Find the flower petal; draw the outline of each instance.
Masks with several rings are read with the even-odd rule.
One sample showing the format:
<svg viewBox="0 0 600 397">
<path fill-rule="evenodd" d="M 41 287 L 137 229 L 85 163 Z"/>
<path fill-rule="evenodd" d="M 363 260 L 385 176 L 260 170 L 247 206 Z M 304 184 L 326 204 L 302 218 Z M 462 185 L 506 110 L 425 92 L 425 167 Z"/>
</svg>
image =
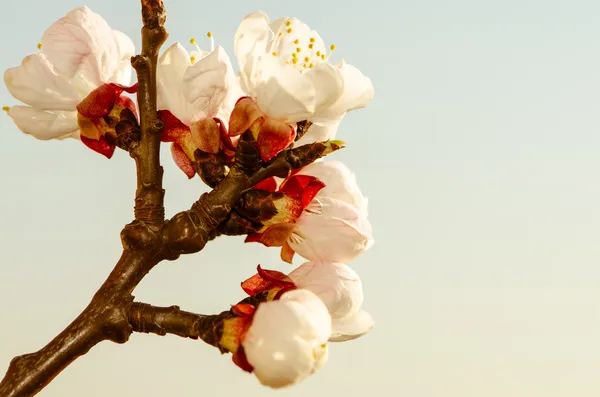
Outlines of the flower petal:
<svg viewBox="0 0 600 397">
<path fill-rule="evenodd" d="M 260 78 L 260 69 L 257 64 L 259 60 L 266 52 L 268 43 L 270 36 L 269 19 L 265 13 L 257 11 L 246 16 L 240 24 L 234 38 L 234 44 L 235 54 L 241 71 L 240 82 L 243 90 L 251 94 L 256 84 Z"/>
<path fill-rule="evenodd" d="M 118 41 L 113 31 L 102 17 L 85 7 L 79 7 L 72 10 L 46 30 L 42 37 L 43 52 L 59 73 L 63 74 L 69 77 L 78 77 L 83 85 L 87 85 L 90 90 L 111 78 L 117 71 L 121 63 L 121 56 Z"/>
<path fill-rule="evenodd" d="M 114 74 L 108 79 L 108 82 L 112 82 L 123 85 L 128 85 L 131 81 L 132 71 L 131 58 L 135 53 L 135 47 L 131 38 L 121 31 L 113 30 L 113 32 L 117 41 L 119 56 L 119 62 L 118 67 Z"/>
<path fill-rule="evenodd" d="M 301 169 L 296 175 L 305 175 L 315 177 L 324 183 L 325 187 L 319 191 L 317 198 L 325 197 L 340 200 L 355 207 L 363 217 L 367 217 L 368 213 L 367 206 L 367 200 L 360 191 L 354 173 L 346 166 L 341 162 L 333 160 L 324 160 L 315 162 Z"/>
<path fill-rule="evenodd" d="M 185 98 L 184 77 L 187 69 L 192 66 L 189 54 L 179 42 L 170 46 L 159 59 L 157 67 L 157 106 L 159 110 L 166 109 L 173 113 L 175 116 L 185 124 L 189 126 L 192 122 L 205 116 L 203 111 L 198 109 Z"/>
<path fill-rule="evenodd" d="M 338 66 L 344 82 L 344 90 L 342 95 L 333 105 L 316 115 L 314 121 L 333 120 L 341 118 L 349 111 L 358 109 L 367 105 L 374 98 L 374 89 L 371 80 L 365 76 L 355 67 L 346 63 L 342 60 Z"/>
<path fill-rule="evenodd" d="M 258 82 L 255 86 L 253 93 L 261 110 L 270 117 L 289 122 L 295 122 L 311 118 L 316 109 L 317 101 L 317 88 L 314 84 L 314 81 L 306 77 L 289 65 L 282 65 L 276 57 L 264 57 L 258 63 L 258 67 L 264 70 L 268 70 L 268 77 Z"/>
<path fill-rule="evenodd" d="M 364 335 L 370 331 L 374 327 L 375 323 L 370 314 L 363 310 L 359 310 L 356 314 L 342 318 L 334 319 L 332 321 L 332 334 L 328 341 L 339 342 L 355 339 Z"/>
<path fill-rule="evenodd" d="M 309 211 L 305 210 L 296 223 L 294 231 L 287 240 L 293 250 L 306 259 L 316 261 L 325 261 L 341 263 L 347 263 L 366 250 L 372 245 L 371 227 L 369 223 L 356 208 L 342 201 L 328 198 L 317 198 L 320 205 L 320 211 Z"/>
<path fill-rule="evenodd" d="M 71 80 L 57 73 L 46 57 L 41 52 L 24 58 L 21 65 L 17 67 L 7 69 L 4 74 L 4 82 L 12 96 L 27 104 L 42 110 L 51 110 L 74 111 L 75 107 L 83 97 Z"/>
<path fill-rule="evenodd" d="M 292 290 L 283 294 L 281 299 L 260 304 L 254 316 L 245 338 L 242 343 L 248 362 L 252 365 L 254 373 L 262 384 L 275 388 L 285 387 L 301 381 L 309 376 L 322 366 L 326 358 L 326 341 L 331 333 L 331 319 L 325 306 L 318 297 L 306 290 Z"/>
<path fill-rule="evenodd" d="M 230 88 L 235 82 L 235 75 L 229 57 L 225 51 L 221 46 L 217 46 L 217 48 L 208 55 L 200 60 L 192 66 L 187 68 L 183 76 L 183 84 L 184 96 L 187 102 L 191 103 L 194 107 L 197 113 L 201 113 L 206 117 L 214 117 L 223 103 L 227 96 Z"/>
<path fill-rule="evenodd" d="M 327 62 L 316 63 L 314 67 L 309 69 L 303 76 L 305 79 L 309 79 L 316 89 L 315 108 L 315 114 L 311 116 L 311 120 L 318 120 L 324 116 L 321 115 L 329 115 L 331 107 L 338 102 L 344 93 L 346 93 L 345 88 L 346 84 L 350 84 L 345 81 L 340 68 L 335 67 Z M 334 116 L 334 121 L 339 118 Z"/>
<path fill-rule="evenodd" d="M 289 276 L 295 285 L 299 288 L 308 290 L 314 293 L 324 302 L 328 309 L 330 314 L 333 319 L 341 318 L 353 315 L 359 311 L 364 299 L 362 284 L 360 278 L 356 272 L 348 266 L 344 264 L 325 262 L 308 262 L 303 264 L 289 274 Z"/>
<path fill-rule="evenodd" d="M 78 133 L 77 112 L 49 112 L 26 106 L 12 106 L 8 113 L 20 130 L 25 133 L 31 135 L 40 140 L 46 140 L 63 138 L 64 135 Z"/>
</svg>

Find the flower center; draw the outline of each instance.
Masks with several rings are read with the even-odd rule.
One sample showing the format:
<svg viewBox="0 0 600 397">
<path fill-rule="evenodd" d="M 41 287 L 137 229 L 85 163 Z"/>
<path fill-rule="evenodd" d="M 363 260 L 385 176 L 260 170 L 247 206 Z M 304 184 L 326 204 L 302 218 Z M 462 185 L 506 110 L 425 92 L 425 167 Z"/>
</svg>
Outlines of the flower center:
<svg viewBox="0 0 600 397">
<path fill-rule="evenodd" d="M 189 42 L 190 42 L 190 44 L 194 45 L 196 49 L 196 51 L 192 51 L 190 55 L 190 60 L 192 64 L 194 64 L 202 58 L 207 55 L 207 52 L 202 50 L 198 45 L 197 42 L 196 38 L 191 38 Z M 212 32 L 208 31 L 206 35 L 210 40 L 210 52 L 214 51 L 215 47 L 215 43 L 214 38 Z"/>
<path fill-rule="evenodd" d="M 294 18 L 283 19 L 274 22 L 271 26 L 274 36 L 269 48 L 270 54 L 279 59 L 281 63 L 292 66 L 298 71 L 303 72 L 313 67 L 318 63 L 327 61 L 328 57 L 324 42 L 317 32 L 312 30 L 305 24 Z M 330 45 L 331 52 L 335 49 L 335 45 Z"/>
</svg>

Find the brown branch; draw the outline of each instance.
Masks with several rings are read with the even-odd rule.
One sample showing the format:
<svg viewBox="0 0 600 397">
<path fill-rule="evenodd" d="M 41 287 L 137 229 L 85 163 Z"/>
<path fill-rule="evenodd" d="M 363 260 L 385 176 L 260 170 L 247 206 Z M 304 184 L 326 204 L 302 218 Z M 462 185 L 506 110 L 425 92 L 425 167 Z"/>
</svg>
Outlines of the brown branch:
<svg viewBox="0 0 600 397">
<path fill-rule="evenodd" d="M 139 88 L 137 97 L 140 113 L 141 143 L 130 153 L 136 162 L 137 174 L 137 186 L 135 204 L 135 216 L 136 220 L 160 226 L 164 221 L 164 191 L 162 187 L 163 170 L 160 164 L 160 134 L 164 124 L 157 118 L 156 83 L 156 75 L 157 61 L 160 48 L 166 40 L 168 35 L 163 25 L 166 18 L 162 0 L 142 0 L 142 15 L 144 24 L 142 28 L 142 54 L 132 57 L 132 64 L 137 73 Z"/>
</svg>

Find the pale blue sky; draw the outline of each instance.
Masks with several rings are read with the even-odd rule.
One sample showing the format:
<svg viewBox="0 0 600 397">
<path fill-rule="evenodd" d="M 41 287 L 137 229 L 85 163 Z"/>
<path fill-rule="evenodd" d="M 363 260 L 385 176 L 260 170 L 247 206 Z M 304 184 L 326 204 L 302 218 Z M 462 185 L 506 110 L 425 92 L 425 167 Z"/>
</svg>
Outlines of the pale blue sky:
<svg viewBox="0 0 600 397">
<path fill-rule="evenodd" d="M 373 80 L 377 95 L 369 108 L 347 116 L 338 134 L 349 146 L 335 157 L 351 167 L 369 201 L 376 245 L 350 265 L 364 278 L 366 306 L 378 323 L 373 332 L 360 340 L 331 346 L 329 364 L 315 376 L 293 389 L 275 392 L 262 387 L 213 348 L 172 336 L 134 335 L 126 345 L 102 343 L 60 375 L 40 396 L 238 396 L 285 396 L 528 397 L 597 396 L 600 391 L 600 246 L 597 242 L 600 230 L 600 111 L 600 4 L 596 1 L 469 1 L 465 0 L 383 1 L 200 1 L 166 0 L 170 41 L 202 38 L 209 29 L 228 52 L 238 23 L 247 13 L 260 8 L 274 17 L 294 15 L 318 30 L 327 43 L 337 44 L 336 56 L 356 65 Z M 75 142 L 41 142 L 20 133 L 7 117 L 0 115 L 0 161 L 3 217 L 0 238 L 0 373 L 13 356 L 41 348 L 80 312 L 120 255 L 119 230 L 131 219 L 135 181 L 133 161 L 120 152 L 110 162 Z M 251 274 L 258 263 L 268 268 L 290 269 L 278 261 L 278 252 L 255 245 L 244 245 L 238 238 L 220 238 L 200 253 L 157 267 L 137 290 L 137 298 L 159 305 L 176 304 L 187 310 L 207 313 L 220 311 L 243 296 L 238 283 Z M 138 0 L 48 0 L 7 1 L 0 16 L 0 70 L 20 63 L 22 57 L 34 51 L 44 29 L 74 6 L 86 4 L 139 43 L 140 16 Z M 188 181 L 164 152 L 167 215 L 188 207 L 203 189 L 198 180 Z M 1 88 L 0 105 L 16 102 Z"/>
</svg>

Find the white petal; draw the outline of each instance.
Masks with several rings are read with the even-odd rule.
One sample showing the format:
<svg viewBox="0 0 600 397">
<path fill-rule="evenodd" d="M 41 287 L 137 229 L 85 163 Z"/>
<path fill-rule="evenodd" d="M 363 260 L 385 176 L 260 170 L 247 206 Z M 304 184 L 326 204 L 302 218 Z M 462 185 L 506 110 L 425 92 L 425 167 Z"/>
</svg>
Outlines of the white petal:
<svg viewBox="0 0 600 397">
<path fill-rule="evenodd" d="M 295 309 L 303 312 L 303 320 L 310 323 L 310 335 L 305 336 L 314 338 L 321 343 L 326 342 L 331 332 L 331 318 L 328 310 L 324 303 L 317 295 L 310 291 L 305 289 L 297 289 L 286 292 L 281 296 L 280 301 L 297 303 L 301 306 Z"/>
<path fill-rule="evenodd" d="M 84 97 L 77 89 L 70 79 L 56 73 L 52 66 L 42 53 L 38 53 L 24 58 L 20 66 L 13 68 L 7 69 L 4 74 L 4 81 L 11 95 L 23 102 L 37 108 L 45 110 L 53 110 L 74 111 L 76 106 Z"/>
<path fill-rule="evenodd" d="M 187 69 L 183 77 L 184 98 L 191 103 L 198 112 L 202 112 L 207 117 L 214 117 L 225 100 L 232 85 L 235 80 L 235 75 L 229 57 L 222 47 L 218 46 L 214 51 Z"/>
<path fill-rule="evenodd" d="M 118 68 L 112 76 L 106 81 L 124 85 L 129 85 L 131 81 L 132 71 L 131 58 L 135 53 L 135 49 L 134 44 L 131 38 L 122 32 L 115 30 L 113 30 L 118 45 L 119 59 L 120 59 Z"/>
<path fill-rule="evenodd" d="M 107 80 L 115 74 L 121 62 L 119 44 L 113 31 L 102 17 L 85 7 L 80 7 L 74 9 L 53 24 L 42 36 L 43 51 L 50 62 L 54 65 L 58 72 L 70 77 L 78 77 L 83 85 L 87 85 L 91 90 Z"/>
<path fill-rule="evenodd" d="M 346 112 L 364 107 L 374 98 L 374 89 L 371 80 L 360 72 L 357 68 L 342 61 L 338 66 L 344 81 L 344 89 L 343 93 L 337 102 L 319 114 L 319 118 L 315 119 L 317 121 L 337 119 L 343 116 Z"/>
<path fill-rule="evenodd" d="M 356 314 L 361 306 L 364 298 L 363 295 L 362 283 L 357 273 L 348 266 L 344 264 L 338 264 L 326 262 L 308 262 L 303 264 L 289 274 L 289 276 L 297 287 L 303 289 L 310 291 L 317 295 L 327 307 L 331 316 L 334 320 Z"/>
<path fill-rule="evenodd" d="M 29 134 L 40 140 L 61 139 L 65 138 L 65 135 L 78 132 L 78 128 L 76 112 L 49 112 L 26 106 L 12 106 L 8 113 L 20 130 L 27 134 Z"/>
<path fill-rule="evenodd" d="M 292 249 L 304 258 L 314 261 L 324 261 L 340 263 L 347 263 L 372 245 L 371 227 L 368 221 L 355 207 L 339 200 L 327 198 L 314 199 L 312 203 L 319 202 L 321 211 L 314 213 L 305 210 L 296 223 L 294 231 L 288 241 Z"/>
<path fill-rule="evenodd" d="M 168 109 L 185 124 L 189 126 L 193 121 L 198 120 L 205 115 L 197 109 L 185 99 L 184 90 L 184 75 L 187 69 L 192 66 L 189 54 L 178 41 L 167 49 L 160 58 L 157 67 L 157 99 L 158 109 Z"/>
<path fill-rule="evenodd" d="M 326 62 L 320 62 L 303 74 L 303 77 L 311 80 L 312 84 L 316 87 L 317 97 L 315 101 L 315 114 L 311 116 L 311 120 L 321 120 L 329 115 L 330 110 L 333 105 L 337 103 L 345 92 L 345 81 L 340 68 L 335 67 Z M 340 118 L 336 118 L 332 121 L 335 121 Z"/>
<path fill-rule="evenodd" d="M 375 325 L 373 318 L 365 311 L 361 310 L 354 315 L 338 319 L 333 319 L 333 329 L 332 334 L 329 340 L 333 342 L 338 342 L 352 340 L 364 335 L 370 331 Z"/>
<path fill-rule="evenodd" d="M 265 70 L 270 70 L 268 79 L 264 79 L 257 84 L 253 93 L 261 110 L 270 117 L 289 122 L 295 122 L 307 119 L 314 113 L 317 99 L 317 90 L 312 80 L 306 78 L 299 72 L 289 65 L 281 65 L 275 57 L 265 57 L 259 63 L 259 67 Z"/>
<path fill-rule="evenodd" d="M 327 328 L 327 338 L 331 332 L 331 320 L 323 303 L 313 294 L 307 291 L 299 292 L 290 291 L 282 296 L 282 300 L 267 302 L 259 305 L 247 334 L 243 342 L 244 350 L 249 363 L 254 367 L 254 373 L 262 384 L 276 388 L 289 386 L 306 378 L 321 366 L 326 358 L 326 348 L 324 344 L 322 328 Z M 325 327 L 317 323 L 327 323 Z M 288 294 L 288 298 L 283 298 Z"/>
<path fill-rule="evenodd" d="M 326 124 L 312 124 L 309 129 L 302 138 L 301 138 L 295 143 L 295 147 L 297 147 L 308 144 L 320 141 L 326 141 L 334 138 L 338 128 L 340 120 Z"/>
<path fill-rule="evenodd" d="M 322 198 L 326 197 L 334 199 L 340 200 L 355 207 L 359 212 L 362 217 L 367 217 L 367 200 L 362 194 L 358 186 L 355 175 L 349 168 L 339 161 L 331 160 L 320 161 L 315 162 L 301 169 L 298 174 L 310 175 L 315 177 L 322 181 L 326 186 L 317 194 L 316 198 Z"/>
<path fill-rule="evenodd" d="M 234 44 L 235 54 L 237 58 L 241 73 L 243 90 L 251 94 L 256 83 L 260 78 L 259 74 L 261 70 L 257 68 L 257 63 L 266 53 L 268 43 L 270 36 L 269 20 L 267 14 L 257 11 L 245 17 L 241 22 L 235 35 Z"/>
</svg>

